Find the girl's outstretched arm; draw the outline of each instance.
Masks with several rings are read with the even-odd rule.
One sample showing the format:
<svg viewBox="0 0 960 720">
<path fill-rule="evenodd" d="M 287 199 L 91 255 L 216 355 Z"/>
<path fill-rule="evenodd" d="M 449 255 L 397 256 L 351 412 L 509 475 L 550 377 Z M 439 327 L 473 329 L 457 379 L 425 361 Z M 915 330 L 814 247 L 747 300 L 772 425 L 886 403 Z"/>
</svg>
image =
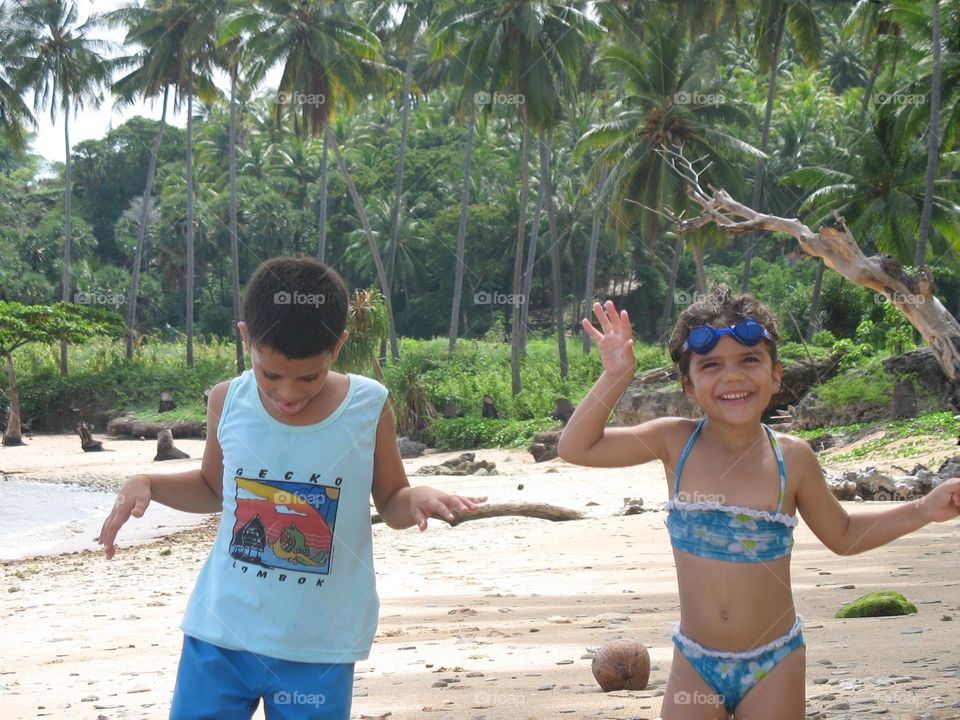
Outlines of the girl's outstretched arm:
<svg viewBox="0 0 960 720">
<path fill-rule="evenodd" d="M 585 317 L 582 322 L 585 331 L 596 341 L 603 365 L 604 371 L 568 421 L 558 445 L 558 453 L 563 459 L 576 464 L 598 467 L 620 467 L 639 464 L 663 457 L 663 434 L 677 419 L 658 420 L 631 427 L 606 427 L 607 419 L 633 378 L 635 371 L 635 360 L 632 347 L 632 330 L 627 310 L 617 311 L 612 301 L 607 301 L 604 307 L 595 302 L 594 309 L 600 324 L 599 331 Z"/>
<path fill-rule="evenodd" d="M 877 548 L 933 522 L 945 521 L 960 515 L 960 478 L 950 478 L 921 499 L 901 503 L 893 507 L 874 507 L 850 513 L 835 499 L 827 484 L 813 450 L 803 441 L 796 441 L 803 446 L 798 453 L 802 480 L 797 493 L 797 508 L 807 524 L 828 549 L 840 555 L 851 555 Z"/>
</svg>

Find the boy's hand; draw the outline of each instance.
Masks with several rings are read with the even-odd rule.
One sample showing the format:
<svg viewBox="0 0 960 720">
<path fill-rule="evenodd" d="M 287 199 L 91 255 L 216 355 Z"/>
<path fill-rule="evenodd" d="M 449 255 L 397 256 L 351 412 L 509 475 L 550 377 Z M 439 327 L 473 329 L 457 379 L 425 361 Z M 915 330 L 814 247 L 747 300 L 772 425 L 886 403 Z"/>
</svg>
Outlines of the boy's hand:
<svg viewBox="0 0 960 720">
<path fill-rule="evenodd" d="M 954 518 L 960 515 L 960 478 L 955 477 L 944 481 L 919 501 L 924 517 L 930 522 L 943 522 Z"/>
<path fill-rule="evenodd" d="M 632 329 L 628 313 L 624 310 L 617 312 L 613 302 L 608 300 L 603 307 L 599 302 L 594 303 L 593 309 L 600 323 L 601 331 L 597 330 L 586 317 L 582 321 L 583 329 L 596 341 L 603 365 L 605 371 L 614 377 L 635 372 L 636 364 L 632 346 Z"/>
<path fill-rule="evenodd" d="M 421 532 L 427 530 L 427 522 L 430 517 L 438 517 L 450 521 L 455 520 L 455 512 L 475 509 L 482 503 L 486 501 L 487 497 L 465 497 L 457 495 L 451 495 L 427 486 L 418 486 L 410 489 L 409 498 L 411 513 Z"/>
<path fill-rule="evenodd" d="M 110 514 L 104 522 L 97 541 L 104 546 L 105 556 L 109 561 L 114 555 L 114 541 L 120 528 L 132 516 L 139 518 L 144 514 L 151 500 L 151 483 L 149 477 L 145 475 L 135 475 L 128 479 L 119 492 L 114 506 Z"/>
</svg>

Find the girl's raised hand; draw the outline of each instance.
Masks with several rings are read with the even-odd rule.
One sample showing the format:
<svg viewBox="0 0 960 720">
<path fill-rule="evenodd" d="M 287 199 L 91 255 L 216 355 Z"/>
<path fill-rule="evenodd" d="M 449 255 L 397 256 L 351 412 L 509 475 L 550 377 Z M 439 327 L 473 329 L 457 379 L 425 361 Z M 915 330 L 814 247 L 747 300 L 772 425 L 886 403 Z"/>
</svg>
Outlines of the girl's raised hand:
<svg viewBox="0 0 960 720">
<path fill-rule="evenodd" d="M 632 328 L 627 310 L 617 311 L 612 301 L 608 300 L 605 305 L 595 302 L 593 308 L 601 326 L 599 331 L 585 317 L 582 321 L 583 328 L 597 343 L 604 369 L 610 375 L 617 376 L 635 373 L 636 363 L 632 346 Z"/>
</svg>

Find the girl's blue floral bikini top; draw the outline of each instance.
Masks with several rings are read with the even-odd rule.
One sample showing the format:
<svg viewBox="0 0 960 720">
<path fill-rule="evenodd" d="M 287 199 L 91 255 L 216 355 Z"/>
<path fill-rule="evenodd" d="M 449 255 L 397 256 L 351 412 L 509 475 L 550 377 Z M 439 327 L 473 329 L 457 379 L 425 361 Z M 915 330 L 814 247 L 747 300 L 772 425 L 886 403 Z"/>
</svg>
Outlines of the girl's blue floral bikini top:
<svg viewBox="0 0 960 720">
<path fill-rule="evenodd" d="M 735 562 L 762 562 L 774 560 L 789 555 L 793 545 L 793 530 L 798 522 L 797 517 L 781 513 L 786 487 L 786 476 L 784 460 L 773 431 L 764 425 L 777 460 L 780 479 L 779 505 L 774 513 L 746 507 L 724 505 L 718 502 L 684 502 L 678 498 L 679 485 L 683 466 L 705 422 L 705 418 L 699 422 L 684 448 L 676 469 L 673 497 L 666 505 L 668 516 L 666 522 L 673 547 L 700 557 Z"/>
</svg>

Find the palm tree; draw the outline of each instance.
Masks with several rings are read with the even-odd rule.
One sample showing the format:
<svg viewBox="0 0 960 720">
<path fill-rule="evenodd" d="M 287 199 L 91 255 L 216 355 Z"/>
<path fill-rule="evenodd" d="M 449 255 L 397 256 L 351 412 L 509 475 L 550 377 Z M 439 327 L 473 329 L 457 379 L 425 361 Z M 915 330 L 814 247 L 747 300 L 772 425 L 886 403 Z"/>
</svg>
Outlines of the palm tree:
<svg viewBox="0 0 960 720">
<path fill-rule="evenodd" d="M 787 180 L 811 189 L 801 208 L 817 225 L 828 221 L 833 212 L 843 216 L 852 233 L 863 243 L 868 243 L 880 251 L 894 255 L 906 265 L 915 258 L 915 243 L 922 213 L 926 183 L 926 161 L 917 138 L 909 129 L 911 120 L 907 112 L 895 112 L 890 105 L 878 109 L 869 128 L 863 133 L 850 153 L 854 160 L 848 172 L 822 167 L 806 168 L 787 175 Z M 930 242 L 936 252 L 943 253 L 960 241 L 960 209 L 956 182 L 948 177 L 935 181 L 930 220 L 932 232 Z"/>
<path fill-rule="evenodd" d="M 895 67 L 897 59 L 903 50 L 901 26 L 891 16 L 889 3 L 884 3 L 873 0 L 858 0 L 843 24 L 842 37 L 849 38 L 857 33 L 863 53 L 872 53 L 871 68 L 861 103 L 857 125 L 862 126 L 876 82 L 886 62 L 892 58 L 891 73 Z"/>
<path fill-rule="evenodd" d="M 228 210 L 228 229 L 230 241 L 231 276 L 231 289 L 234 320 L 234 339 L 237 373 L 242 373 L 245 367 L 243 343 L 237 324 L 241 319 L 239 268 L 239 246 L 237 189 L 238 117 L 238 107 L 247 101 L 250 95 L 262 79 L 264 71 L 262 60 L 248 50 L 241 36 L 235 35 L 227 40 L 221 36 L 228 14 L 222 19 L 217 29 L 217 44 L 219 52 L 214 54 L 214 61 L 222 70 L 226 71 L 230 79 L 229 118 L 227 143 L 229 203 Z M 210 11 L 219 15 L 222 7 L 210 7 Z M 242 69 L 245 81 L 239 80 Z"/>
<path fill-rule="evenodd" d="M 684 40 L 684 28 L 674 21 L 668 25 L 652 24 L 645 39 L 645 49 L 641 54 L 620 46 L 601 49 L 597 63 L 623 82 L 624 94 L 618 114 L 590 129 L 579 141 L 578 152 L 598 151 L 591 175 L 596 182 L 605 168 L 609 171 L 600 200 L 609 200 L 613 225 L 621 240 L 636 233 L 651 252 L 656 249 L 664 233 L 663 206 L 668 206 L 678 216 L 687 206 L 686 187 L 665 156 L 665 151 L 681 151 L 690 159 L 702 159 L 711 164 L 703 180 L 723 188 L 738 188 L 741 184 L 740 173 L 728 158 L 733 153 L 761 158 L 760 151 L 719 128 L 721 122 L 731 127 L 748 127 L 752 121 L 750 114 L 727 100 L 719 83 L 709 77 L 715 42 L 714 36 L 702 36 L 689 45 Z M 668 320 L 671 311 L 675 279 L 672 272 L 663 317 Z M 677 238 L 676 251 L 682 250 L 682 238 Z M 660 335 L 666 330 L 666 320 L 661 321 Z"/>
<path fill-rule="evenodd" d="M 465 240 L 470 200 L 473 153 L 477 119 L 477 100 L 479 89 L 485 81 L 485 75 L 478 75 L 470 69 L 469 60 L 470 46 L 464 47 L 464 37 L 457 24 L 444 26 L 439 23 L 450 16 L 443 13 L 435 22 L 431 29 L 433 65 L 449 86 L 459 88 L 454 105 L 456 118 L 466 118 L 466 134 L 460 197 L 460 210 L 455 251 L 454 284 L 448 338 L 448 353 L 455 350 L 459 329 L 460 311 L 465 265 Z"/>
<path fill-rule="evenodd" d="M 929 233 L 937 166 L 940 149 L 940 119 L 942 63 L 940 0 L 931 0 L 932 16 L 932 66 L 929 125 L 927 133 L 927 163 L 923 206 L 921 214 L 915 261 L 915 265 L 920 266 L 925 262 L 926 249 Z"/>
<path fill-rule="evenodd" d="M 295 134 L 305 133 L 325 137 L 334 153 L 340 174 L 344 181 L 366 236 L 386 305 L 392 356 L 398 358 L 399 354 L 388 278 L 364 207 L 329 121 L 338 101 L 347 105 L 357 96 L 368 91 L 372 84 L 390 69 L 379 62 L 380 44 L 375 34 L 351 17 L 342 2 L 304 3 L 291 0 L 268 0 L 258 5 L 240 9 L 226 25 L 222 39 L 231 39 L 245 30 L 250 33 L 249 48 L 263 59 L 265 68 L 283 65 L 275 105 L 276 120 L 279 125 L 288 114 Z"/>
<path fill-rule="evenodd" d="M 131 270 L 131 283 L 127 314 L 126 357 L 132 359 L 135 335 L 139 280 L 144 244 L 147 236 L 157 160 L 165 128 L 170 87 L 176 88 L 181 75 L 183 41 L 177 27 L 182 9 L 163 0 L 151 0 L 141 6 L 129 6 L 112 11 L 105 16 L 109 23 L 127 29 L 124 46 L 140 46 L 138 53 L 119 60 L 123 65 L 133 65 L 134 69 L 116 81 L 111 88 L 121 104 L 129 104 L 137 97 L 154 98 L 162 94 L 162 109 L 158 129 L 151 149 L 137 234 L 137 243 Z M 179 97 L 175 94 L 175 106 Z"/>
<path fill-rule="evenodd" d="M 437 19 L 438 33 L 462 39 L 463 55 L 472 85 L 484 89 L 477 97 L 486 113 L 491 113 L 497 104 L 515 105 L 523 130 L 520 152 L 520 191 L 513 277 L 513 295 L 516 301 L 522 294 L 522 271 L 529 175 L 528 151 L 532 129 L 549 130 L 563 113 L 562 99 L 572 87 L 574 73 L 585 53 L 585 40 L 599 32 L 599 28 L 583 10 L 585 3 L 544 0 L 513 0 L 506 2 L 487 0 L 471 0 L 450 8 Z M 511 333 L 511 366 L 513 395 L 519 394 L 522 389 L 520 373 L 520 303 L 515 301 L 512 308 Z M 559 316 L 557 321 L 562 362 L 564 356 L 563 321 Z M 559 290 L 554 287 L 554 308 L 561 308 Z"/>
<path fill-rule="evenodd" d="M 231 291 L 234 320 L 234 341 L 237 372 L 242 374 L 245 365 L 242 339 L 238 324 L 241 319 L 239 268 L 238 205 L 237 200 L 237 95 L 240 71 L 245 55 L 243 46 L 238 38 L 222 45 L 221 66 L 225 66 L 229 74 L 230 84 L 228 147 L 228 173 L 229 195 L 228 226 L 230 241 L 231 275 Z"/>
<path fill-rule="evenodd" d="M 185 152 L 186 196 L 186 359 L 187 367 L 194 368 L 193 338 L 194 328 L 195 237 L 194 204 L 195 198 L 193 164 L 193 97 L 199 94 L 202 100 L 212 100 L 218 94 L 211 77 L 218 50 L 215 43 L 218 16 L 224 9 L 201 4 L 181 2 L 178 7 L 180 15 L 175 27 L 175 33 L 182 41 L 180 52 L 181 62 L 177 84 L 178 94 L 186 97 L 187 118 Z"/>
<path fill-rule="evenodd" d="M 77 3 L 60 0 L 25 0 L 15 6 L 11 19 L 16 35 L 15 45 L 17 49 L 15 85 L 33 94 L 35 111 L 45 106 L 49 108 L 51 122 L 55 122 L 58 109 L 64 112 L 64 141 L 65 145 L 64 242 L 62 285 L 62 300 L 67 303 L 71 298 L 72 173 L 69 122 L 71 112 L 76 113 L 87 103 L 97 106 L 103 101 L 102 88 L 111 80 L 112 64 L 98 53 L 107 47 L 104 41 L 91 38 L 87 34 L 100 23 L 99 16 L 93 15 L 79 25 Z M 64 376 L 68 370 L 67 340 L 61 340 L 60 371 Z"/>
<path fill-rule="evenodd" d="M 436 3 L 430 0 L 393 0 L 385 2 L 376 2 L 370 21 L 371 29 L 393 36 L 397 50 L 406 54 L 401 101 L 401 130 L 393 205 L 391 210 L 387 267 L 388 280 L 393 288 L 397 247 L 399 220 L 402 202 L 405 163 L 412 92 L 415 50 L 428 21 L 434 14 Z"/>
<path fill-rule="evenodd" d="M 763 153 L 767 152 L 773 105 L 776 96 L 780 57 L 785 33 L 789 31 L 800 55 L 807 64 L 815 64 L 820 58 L 822 43 L 817 19 L 809 3 L 804 0 L 763 0 L 757 12 L 754 36 L 754 51 L 760 73 L 769 73 L 766 104 L 759 149 Z M 760 212 L 765 170 L 762 157 L 758 157 L 756 163 L 756 175 L 750 207 Z M 745 239 L 744 262 L 744 272 L 742 282 L 742 289 L 745 293 L 749 288 L 753 249 L 756 240 L 749 233 Z"/>
<path fill-rule="evenodd" d="M 0 134 L 16 151 L 25 149 L 24 124 L 36 125 L 35 119 L 24 102 L 18 88 L 14 86 L 12 78 L 5 74 L 7 68 L 14 69 L 19 52 L 14 46 L 14 36 L 13 27 L 6 15 L 6 6 L 0 2 Z"/>
</svg>

